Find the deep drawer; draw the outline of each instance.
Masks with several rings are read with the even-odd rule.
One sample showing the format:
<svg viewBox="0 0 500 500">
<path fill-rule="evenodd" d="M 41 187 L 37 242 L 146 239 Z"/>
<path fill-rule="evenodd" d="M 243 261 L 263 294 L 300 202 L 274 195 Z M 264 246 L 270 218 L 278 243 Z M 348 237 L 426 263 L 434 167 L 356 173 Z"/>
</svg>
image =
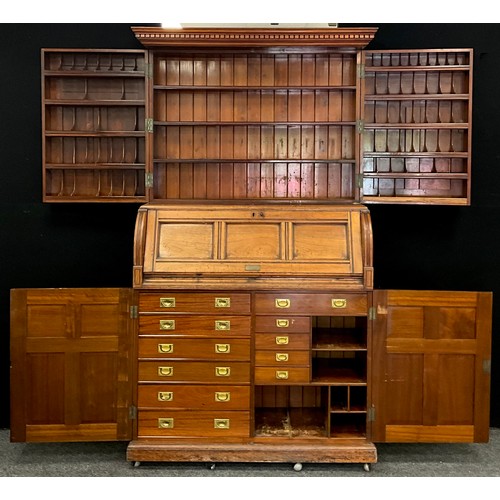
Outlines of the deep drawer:
<svg viewBox="0 0 500 500">
<path fill-rule="evenodd" d="M 273 332 L 284 333 L 290 332 L 291 333 L 309 333 L 311 329 L 311 321 L 310 317 L 298 317 L 283 315 L 279 316 L 257 316 L 255 320 L 255 331 L 258 332 L 269 333 Z"/>
<path fill-rule="evenodd" d="M 281 368 L 275 367 L 255 367 L 255 384 L 261 384 L 259 385 L 269 384 L 273 385 L 278 384 L 309 384 L 311 377 L 309 367 L 285 367 Z"/>
<path fill-rule="evenodd" d="M 229 360 L 242 361 L 250 361 L 250 339 L 229 339 L 225 337 L 216 339 L 202 338 L 185 338 L 158 337 L 154 338 L 139 338 L 139 358 L 157 358 L 180 359 L 211 360 L 217 360 L 225 361 Z"/>
<path fill-rule="evenodd" d="M 291 350 L 308 350 L 310 347 L 310 334 L 300 334 L 296 333 L 288 334 L 287 333 L 281 334 L 273 334 L 257 333 L 255 336 L 255 349 L 272 350 L 282 349 Z"/>
<path fill-rule="evenodd" d="M 164 410 L 160 411 L 138 411 L 138 438 L 155 437 L 208 437 L 215 438 L 238 437 L 249 437 L 250 431 L 250 413 L 245 411 L 229 411 L 225 410 L 215 411 L 185 411 Z"/>
<path fill-rule="evenodd" d="M 250 387 L 246 386 L 190 385 L 192 386 L 157 384 L 152 385 L 140 385 L 138 392 L 138 408 L 185 409 L 208 410 L 249 410 L 250 402 Z"/>
<path fill-rule="evenodd" d="M 285 366 L 298 365 L 309 367 L 311 362 L 311 356 L 310 351 L 277 350 L 273 351 L 257 350 L 255 353 L 255 366 L 275 366 L 278 368 Z"/>
<path fill-rule="evenodd" d="M 246 293 L 229 293 L 225 292 L 215 293 L 207 293 L 203 292 L 195 293 L 176 293 L 166 289 L 164 292 L 154 293 L 141 293 L 139 296 L 139 313 L 150 312 L 159 312 L 163 313 L 174 312 L 184 313 L 183 312 L 219 314 L 250 313 L 250 294 Z"/>
<path fill-rule="evenodd" d="M 161 362 L 151 361 L 139 361 L 138 378 L 140 382 L 160 382 L 164 383 L 179 382 L 194 382 L 224 384 L 249 383 L 250 379 L 250 364 L 246 362 L 227 362 L 222 360 L 218 362 L 199 361 L 195 362 L 174 361 L 166 360 Z"/>
<path fill-rule="evenodd" d="M 228 334 L 238 336 L 250 336 L 251 326 L 251 320 L 250 316 L 228 316 L 220 315 L 210 316 L 159 314 L 141 314 L 139 317 L 139 334 L 158 334 L 163 335 L 167 334 L 186 335 L 207 335 L 211 336 Z"/>
<path fill-rule="evenodd" d="M 290 315 L 294 314 L 307 315 L 361 315 L 359 316 L 368 315 L 367 294 L 342 293 L 342 292 L 332 294 L 318 293 L 307 293 L 297 294 L 283 292 L 285 293 L 257 293 L 255 296 L 255 312 L 258 314 L 283 314 Z"/>
</svg>

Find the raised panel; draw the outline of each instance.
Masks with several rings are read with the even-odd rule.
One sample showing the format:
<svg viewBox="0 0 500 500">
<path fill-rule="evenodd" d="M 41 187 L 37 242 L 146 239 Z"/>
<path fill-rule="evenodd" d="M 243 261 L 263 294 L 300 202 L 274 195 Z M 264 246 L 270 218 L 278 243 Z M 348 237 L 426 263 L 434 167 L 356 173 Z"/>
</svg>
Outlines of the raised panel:
<svg viewBox="0 0 500 500">
<path fill-rule="evenodd" d="M 229 260 L 266 260 L 275 261 L 283 258 L 283 243 L 281 235 L 281 224 L 258 223 L 248 224 L 240 223 L 236 224 L 232 223 L 225 224 L 225 252 L 222 258 Z"/>
<path fill-rule="evenodd" d="M 347 224 L 305 224 L 293 223 L 292 250 L 293 259 L 298 261 L 337 260 L 347 260 L 350 258 L 349 251 L 349 237 Z"/>
<path fill-rule="evenodd" d="M 68 326 L 66 320 L 66 307 L 62 304 L 43 304 L 39 305 L 29 305 L 27 308 L 27 316 L 26 333 L 27 337 L 65 337 L 68 332 Z"/>
<path fill-rule="evenodd" d="M 169 260 L 181 260 L 185 259 L 192 260 L 205 260 L 214 258 L 214 224 L 206 223 L 168 223 L 164 222 L 159 224 L 158 249 L 158 258 Z"/>
</svg>

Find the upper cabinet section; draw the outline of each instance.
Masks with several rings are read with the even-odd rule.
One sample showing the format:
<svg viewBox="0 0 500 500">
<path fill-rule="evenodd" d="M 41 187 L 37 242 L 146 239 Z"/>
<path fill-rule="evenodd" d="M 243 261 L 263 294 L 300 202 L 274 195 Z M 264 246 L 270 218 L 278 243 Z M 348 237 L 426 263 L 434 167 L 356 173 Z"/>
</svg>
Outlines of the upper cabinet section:
<svg viewBox="0 0 500 500">
<path fill-rule="evenodd" d="M 145 52 L 140 50 L 65 50 L 43 49 L 42 54 L 42 110 L 43 132 L 44 201 L 50 202 L 145 201 L 145 132 Z"/>
<path fill-rule="evenodd" d="M 363 140 L 361 156 L 362 184 L 362 202 L 449 204 L 470 204 L 471 123 L 472 107 L 472 50 L 463 49 L 455 50 L 441 50 L 393 51 L 368 51 L 363 54 Z"/>
</svg>

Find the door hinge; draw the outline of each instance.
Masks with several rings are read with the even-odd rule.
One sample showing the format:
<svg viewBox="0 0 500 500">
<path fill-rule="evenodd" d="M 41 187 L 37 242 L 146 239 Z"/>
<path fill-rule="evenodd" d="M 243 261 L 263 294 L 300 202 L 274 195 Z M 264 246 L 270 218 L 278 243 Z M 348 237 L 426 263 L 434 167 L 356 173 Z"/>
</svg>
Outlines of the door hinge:
<svg viewBox="0 0 500 500">
<path fill-rule="evenodd" d="M 359 189 L 363 188 L 363 184 L 364 178 L 363 180 L 363 175 L 360 174 L 356 174 L 355 178 L 356 180 L 356 184 Z"/>
<path fill-rule="evenodd" d="M 146 78 L 152 78 L 153 76 L 153 64 L 151 63 L 145 63 L 145 74 Z"/>
<path fill-rule="evenodd" d="M 491 374 L 491 359 L 487 359 L 489 360 L 483 360 L 483 372 L 486 374 Z"/>
<path fill-rule="evenodd" d="M 364 121 L 362 120 L 357 120 L 356 123 L 356 128 L 357 132 L 361 134 L 362 133 L 364 132 Z"/>
<path fill-rule="evenodd" d="M 137 319 L 138 317 L 138 306 L 136 305 L 132 305 L 134 306 L 130 306 L 130 318 L 133 319 Z"/>
<path fill-rule="evenodd" d="M 365 64 L 358 64 L 357 67 L 357 77 L 361 79 L 364 79 L 365 77 Z"/>
<path fill-rule="evenodd" d="M 369 408 L 367 412 L 367 421 L 370 422 L 374 422 L 375 420 L 375 406 L 374 408 L 373 406 Z"/>
<path fill-rule="evenodd" d="M 145 174 L 145 187 L 148 188 L 153 188 L 154 184 L 154 178 L 153 173 L 147 172 Z"/>
<path fill-rule="evenodd" d="M 154 123 L 153 118 L 146 118 L 145 121 L 145 131 L 148 133 L 153 133 Z"/>
<path fill-rule="evenodd" d="M 376 320 L 377 318 L 377 313 L 376 308 L 372 306 L 368 310 L 368 319 L 371 320 Z"/>
<path fill-rule="evenodd" d="M 137 407 L 133 405 L 129 406 L 129 418 L 130 420 L 134 420 L 137 419 Z"/>
</svg>

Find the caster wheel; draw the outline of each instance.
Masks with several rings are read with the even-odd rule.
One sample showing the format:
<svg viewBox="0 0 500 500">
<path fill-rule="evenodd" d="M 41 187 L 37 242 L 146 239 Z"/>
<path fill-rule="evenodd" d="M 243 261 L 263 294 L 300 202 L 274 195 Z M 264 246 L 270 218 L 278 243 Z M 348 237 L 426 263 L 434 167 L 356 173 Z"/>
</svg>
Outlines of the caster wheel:
<svg viewBox="0 0 500 500">
<path fill-rule="evenodd" d="M 209 469 L 211 470 L 215 470 L 216 466 L 215 462 L 214 464 L 213 462 L 211 465 L 210 463 Z"/>
<path fill-rule="evenodd" d="M 370 472 L 370 464 L 366 463 L 363 465 L 363 469 L 367 472 Z"/>
<path fill-rule="evenodd" d="M 293 467 L 294 470 L 297 471 L 301 471 L 303 466 L 302 465 L 301 463 L 296 463 Z"/>
<path fill-rule="evenodd" d="M 139 461 L 135 461 L 133 464 L 134 467 L 139 467 L 141 464 L 141 462 Z"/>
</svg>

